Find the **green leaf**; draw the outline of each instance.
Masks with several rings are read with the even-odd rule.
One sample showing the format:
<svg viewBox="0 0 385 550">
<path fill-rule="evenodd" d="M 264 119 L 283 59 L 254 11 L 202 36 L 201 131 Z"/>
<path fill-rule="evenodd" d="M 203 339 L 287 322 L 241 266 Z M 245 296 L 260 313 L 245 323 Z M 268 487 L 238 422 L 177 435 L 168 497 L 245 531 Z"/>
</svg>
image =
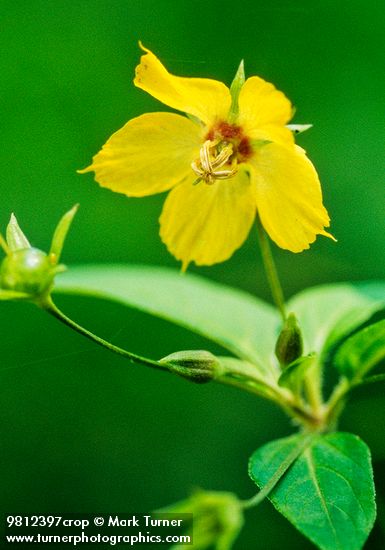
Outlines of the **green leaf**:
<svg viewBox="0 0 385 550">
<path fill-rule="evenodd" d="M 113 300 L 167 320 L 191 330 L 219 344 L 241 358 L 258 365 L 259 370 L 274 379 L 277 379 L 278 367 L 273 360 L 273 354 L 279 317 L 273 307 L 246 293 L 191 274 L 182 274 L 171 269 L 150 267 L 117 265 L 113 266 L 92 265 L 73 268 L 56 279 L 56 292 L 78 295 L 84 295 Z"/>
<path fill-rule="evenodd" d="M 365 374 L 385 360 L 385 319 L 367 327 L 352 336 L 345 341 L 338 350 L 334 361 L 336 366 L 342 374 L 351 380 L 360 380 Z"/>
<path fill-rule="evenodd" d="M 297 316 L 304 340 L 305 353 L 326 351 L 344 337 L 364 323 L 376 312 L 385 308 L 385 282 L 351 283 L 343 283 L 332 285 L 324 285 L 308 289 L 296 295 L 288 302 L 287 309 L 294 312 Z"/>
<path fill-rule="evenodd" d="M 294 526 L 322 550 L 360 550 L 371 530 L 376 516 L 373 477 L 369 449 L 358 437 L 347 433 L 338 432 L 325 435 L 316 435 L 311 442 L 271 492 L 268 497 L 278 511 L 284 515 Z M 288 456 L 297 448 L 303 435 L 299 434 L 269 443 L 256 451 L 250 459 L 249 475 L 262 490 Z"/>
</svg>

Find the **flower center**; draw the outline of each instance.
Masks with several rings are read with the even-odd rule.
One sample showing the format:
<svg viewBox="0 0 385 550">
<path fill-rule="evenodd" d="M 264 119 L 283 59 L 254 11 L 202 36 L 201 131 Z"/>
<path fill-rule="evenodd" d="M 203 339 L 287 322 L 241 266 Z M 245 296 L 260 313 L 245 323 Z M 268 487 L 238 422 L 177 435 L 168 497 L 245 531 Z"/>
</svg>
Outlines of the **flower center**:
<svg viewBox="0 0 385 550">
<path fill-rule="evenodd" d="M 227 179 L 232 177 L 238 172 L 238 164 L 243 162 L 251 156 L 252 150 L 249 139 L 244 135 L 241 127 L 224 122 L 221 122 L 213 127 L 207 134 L 206 139 L 200 150 L 199 158 L 191 164 L 192 169 L 198 177 L 194 184 L 203 181 L 207 184 L 211 185 L 217 180 Z"/>
<path fill-rule="evenodd" d="M 195 183 L 198 183 L 203 180 L 207 184 L 213 184 L 216 179 L 226 179 L 232 177 L 237 171 L 237 163 L 235 158 L 229 165 L 230 158 L 233 154 L 233 149 L 232 145 L 225 142 L 222 142 L 206 140 L 200 150 L 200 155 L 199 160 L 195 161 L 191 164 L 192 170 L 199 176 Z M 224 167 L 228 164 L 228 168 Z"/>
</svg>

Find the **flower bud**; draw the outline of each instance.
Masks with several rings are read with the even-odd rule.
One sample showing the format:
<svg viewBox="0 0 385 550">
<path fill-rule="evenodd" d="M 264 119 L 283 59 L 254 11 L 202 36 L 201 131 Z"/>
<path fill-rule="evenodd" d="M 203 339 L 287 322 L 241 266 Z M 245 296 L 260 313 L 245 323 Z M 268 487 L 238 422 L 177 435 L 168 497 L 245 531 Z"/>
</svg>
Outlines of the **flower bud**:
<svg viewBox="0 0 385 550">
<path fill-rule="evenodd" d="M 288 316 L 278 337 L 275 349 L 275 353 L 282 367 L 285 367 L 297 359 L 302 356 L 303 348 L 303 343 L 302 336 L 295 314 L 291 313 Z"/>
<path fill-rule="evenodd" d="M 189 498 L 166 507 L 157 511 L 160 513 L 175 514 L 175 518 L 180 514 L 192 514 L 193 521 L 193 525 L 189 525 L 186 534 L 193 535 L 193 548 L 203 550 L 207 550 L 213 548 L 224 550 L 230 550 L 242 527 L 244 522 L 242 504 L 235 494 L 226 492 L 209 492 L 197 490 Z"/>
<path fill-rule="evenodd" d="M 0 270 L 0 285 L 2 289 L 20 292 L 33 295 L 39 295 L 48 291 L 52 285 L 56 271 L 55 266 L 51 263 L 47 254 L 35 248 L 28 248 L 26 249 L 16 250 L 10 254 L 3 260 Z"/>
<path fill-rule="evenodd" d="M 173 353 L 161 359 L 159 362 L 170 365 L 170 370 L 178 375 L 196 383 L 205 383 L 214 379 L 217 375 L 220 368 L 220 362 L 214 355 L 207 351 L 201 350 L 186 350 Z"/>
<path fill-rule="evenodd" d="M 6 241 L 0 234 L 0 244 L 6 255 L 0 267 L 0 299 L 4 300 L 11 299 L 26 299 L 42 303 L 50 292 L 54 282 L 55 275 L 65 269 L 59 262 L 65 239 L 77 209 L 77 204 L 61 218 L 55 230 L 49 254 L 32 247 L 21 229 L 14 214 L 12 214 L 6 232 Z"/>
</svg>

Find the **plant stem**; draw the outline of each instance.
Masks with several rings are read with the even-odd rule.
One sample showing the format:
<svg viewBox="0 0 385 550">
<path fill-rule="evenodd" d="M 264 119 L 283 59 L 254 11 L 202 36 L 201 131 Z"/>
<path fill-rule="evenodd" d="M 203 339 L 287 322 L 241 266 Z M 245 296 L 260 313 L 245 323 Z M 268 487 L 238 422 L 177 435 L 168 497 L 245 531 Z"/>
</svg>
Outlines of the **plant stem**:
<svg viewBox="0 0 385 550">
<path fill-rule="evenodd" d="M 241 369 L 235 367 L 229 368 L 221 364 L 218 373 L 212 377 L 216 382 L 232 386 L 268 399 L 278 404 L 282 408 L 291 416 L 296 418 L 313 430 L 318 427 L 318 419 L 301 407 L 290 401 L 287 396 L 282 390 L 269 385 L 255 376 L 254 368 L 245 368 L 245 364 Z M 151 367 L 160 370 L 173 373 L 188 378 L 191 373 L 191 368 L 160 362 L 134 354 L 107 341 L 83 327 L 64 314 L 55 304 L 50 296 L 46 296 L 35 302 L 38 306 L 67 326 L 100 346 L 129 360 L 133 363 Z"/>
<path fill-rule="evenodd" d="M 55 305 L 50 296 L 44 298 L 44 300 L 38 303 L 39 306 L 51 315 L 69 327 L 101 346 L 113 352 L 126 358 L 135 363 L 140 364 L 165 371 L 169 371 L 171 367 L 166 364 L 162 364 L 150 359 L 142 357 L 119 347 L 97 336 L 68 317 Z"/>
<path fill-rule="evenodd" d="M 308 373 L 305 375 L 304 382 L 304 388 L 307 400 L 313 412 L 316 416 L 320 416 L 323 410 L 323 403 L 321 373 L 321 369 L 318 360 L 316 360 L 316 363 L 311 366 Z"/>
<path fill-rule="evenodd" d="M 319 429 L 320 419 L 296 403 L 284 392 L 279 389 L 269 385 L 258 380 L 246 375 L 240 376 L 237 372 L 228 370 L 223 373 L 214 381 L 227 385 L 238 388 L 268 400 L 276 404 L 287 413 L 290 417 L 295 419 L 310 430 Z"/>
<path fill-rule="evenodd" d="M 268 238 L 258 215 L 256 218 L 257 230 L 262 258 L 266 274 L 274 301 L 281 315 L 283 321 L 285 321 L 287 316 L 285 306 L 285 300 L 272 253 Z"/>
<path fill-rule="evenodd" d="M 306 433 L 298 446 L 294 448 L 292 452 L 288 454 L 284 461 L 280 465 L 270 479 L 258 493 L 250 499 L 241 502 L 243 508 L 246 509 L 257 506 L 259 504 L 265 499 L 278 483 L 282 477 L 297 459 L 300 455 L 308 446 L 315 435 L 314 433 Z"/>
<path fill-rule="evenodd" d="M 326 409 L 325 424 L 329 426 L 334 427 L 341 412 L 342 412 L 345 400 L 347 395 L 352 388 L 351 384 L 350 384 L 346 378 L 342 378 L 335 388 L 326 405 Z"/>
</svg>

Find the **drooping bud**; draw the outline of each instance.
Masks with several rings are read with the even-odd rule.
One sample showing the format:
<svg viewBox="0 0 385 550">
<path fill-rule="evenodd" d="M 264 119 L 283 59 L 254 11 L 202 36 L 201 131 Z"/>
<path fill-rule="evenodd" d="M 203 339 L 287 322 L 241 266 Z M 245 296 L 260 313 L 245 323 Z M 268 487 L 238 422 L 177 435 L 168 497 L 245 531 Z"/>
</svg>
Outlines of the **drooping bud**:
<svg viewBox="0 0 385 550">
<path fill-rule="evenodd" d="M 302 356 L 303 350 L 303 343 L 301 331 L 294 313 L 290 313 L 285 321 L 282 329 L 278 337 L 275 349 L 275 353 L 282 367 L 283 368 Z"/>
<path fill-rule="evenodd" d="M 170 354 L 159 361 L 161 363 L 170 365 L 170 370 L 182 377 L 196 383 L 205 383 L 215 379 L 220 370 L 220 362 L 212 353 L 202 350 L 185 350 Z"/>
<path fill-rule="evenodd" d="M 30 245 L 29 241 L 21 229 L 13 213 L 6 231 L 6 242 L 1 236 L 0 243 L 6 255 L 0 267 L 0 287 L 1 299 L 27 299 L 36 301 L 49 294 L 52 288 L 55 275 L 66 268 L 58 263 L 66 235 L 77 209 L 76 205 L 62 217 L 55 231 L 50 251 L 48 254 Z"/>
</svg>

